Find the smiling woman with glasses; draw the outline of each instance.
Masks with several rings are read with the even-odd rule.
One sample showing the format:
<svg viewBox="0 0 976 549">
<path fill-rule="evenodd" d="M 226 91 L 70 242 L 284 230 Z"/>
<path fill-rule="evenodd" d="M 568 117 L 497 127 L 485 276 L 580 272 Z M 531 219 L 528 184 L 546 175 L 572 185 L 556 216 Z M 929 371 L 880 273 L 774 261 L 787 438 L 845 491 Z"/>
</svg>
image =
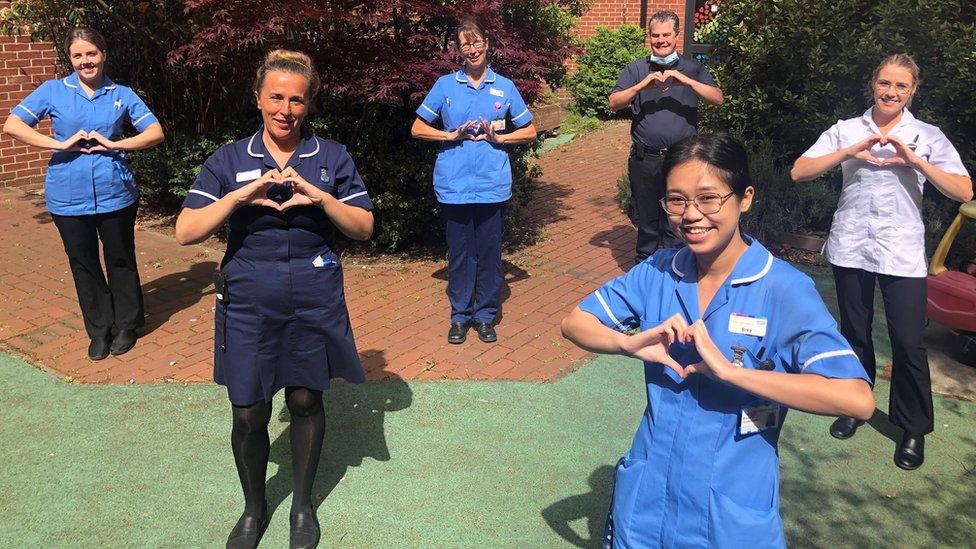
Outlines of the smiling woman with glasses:
<svg viewBox="0 0 976 549">
<path fill-rule="evenodd" d="M 840 164 L 843 174 L 843 186 L 825 250 L 834 272 L 841 320 L 841 330 L 859 356 L 871 380 L 876 377 L 872 327 L 875 282 L 880 285 L 892 349 L 892 378 L 889 418 L 905 431 L 893 457 L 897 466 L 910 471 L 922 465 L 924 458 L 924 435 L 933 431 L 934 421 L 929 367 L 922 339 L 926 307 L 927 276 L 922 209 L 923 186 L 927 180 L 948 198 L 963 202 L 973 199 L 972 181 L 956 150 L 939 128 L 916 119 L 908 109 L 919 85 L 919 68 L 910 55 L 898 54 L 885 58 L 876 69 L 871 80 L 873 104 L 862 116 L 840 121 L 823 133 L 814 145 L 795 161 L 791 175 L 796 182 L 814 179 Z M 840 417 L 830 428 L 831 435 L 842 440 L 852 437 L 861 422 L 850 417 Z"/>
<path fill-rule="evenodd" d="M 740 232 L 740 216 L 750 209 L 755 193 L 744 148 L 729 136 L 702 134 L 680 141 L 667 150 L 662 166 L 666 197 L 663 202 L 671 228 L 687 246 L 659 250 L 625 274 L 601 286 L 562 322 L 563 335 L 588 352 L 627 355 L 642 360 L 648 403 L 631 447 L 617 465 L 604 547 L 785 547 L 780 517 L 777 442 L 788 408 L 826 415 L 843 414 L 865 419 L 872 415 L 875 403 L 865 373 L 820 298 L 811 279 L 782 260 L 775 259 L 758 241 Z"/>
<path fill-rule="evenodd" d="M 463 21 L 455 33 L 457 48 L 464 61 L 463 69 L 439 78 L 417 110 L 417 117 L 411 129 L 412 137 L 438 142 L 440 147 L 433 174 L 434 187 L 446 226 L 448 253 L 448 295 L 451 307 L 450 326 L 447 339 L 450 344 L 464 343 L 469 328 L 473 327 L 481 341 L 490 343 L 498 340 L 493 324 L 500 306 L 500 293 L 502 280 L 501 243 L 506 203 L 511 198 L 512 176 L 506 146 L 531 142 L 537 137 L 532 115 L 512 81 L 495 73 L 488 65 L 489 40 L 483 28 L 476 21 Z"/>
</svg>

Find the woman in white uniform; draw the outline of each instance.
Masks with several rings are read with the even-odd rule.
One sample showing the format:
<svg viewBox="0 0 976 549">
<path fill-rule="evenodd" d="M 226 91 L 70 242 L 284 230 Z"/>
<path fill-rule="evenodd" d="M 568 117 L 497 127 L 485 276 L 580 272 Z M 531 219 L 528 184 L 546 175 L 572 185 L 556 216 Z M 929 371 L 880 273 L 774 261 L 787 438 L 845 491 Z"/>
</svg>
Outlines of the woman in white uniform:
<svg viewBox="0 0 976 549">
<path fill-rule="evenodd" d="M 875 375 L 875 355 L 872 340 L 874 289 L 876 280 L 881 289 L 892 350 L 892 379 L 888 417 L 905 431 L 893 457 L 897 467 L 913 471 L 924 461 L 924 435 L 932 432 L 934 423 L 929 368 L 922 338 L 926 306 L 926 263 L 922 209 L 923 184 L 927 180 L 948 198 L 965 203 L 973 198 L 972 181 L 957 152 L 939 128 L 916 119 L 908 109 L 919 83 L 919 67 L 908 54 L 897 54 L 885 58 L 875 70 L 871 80 L 874 103 L 862 116 L 839 121 L 821 135 L 817 142 L 795 162 L 790 176 L 796 181 L 812 180 L 840 164 L 843 172 L 843 186 L 825 252 L 834 269 L 841 320 L 841 331 L 854 349 L 873 382 Z M 830 428 L 831 435 L 841 439 L 851 438 L 862 421 L 849 417 L 840 417 Z"/>
</svg>

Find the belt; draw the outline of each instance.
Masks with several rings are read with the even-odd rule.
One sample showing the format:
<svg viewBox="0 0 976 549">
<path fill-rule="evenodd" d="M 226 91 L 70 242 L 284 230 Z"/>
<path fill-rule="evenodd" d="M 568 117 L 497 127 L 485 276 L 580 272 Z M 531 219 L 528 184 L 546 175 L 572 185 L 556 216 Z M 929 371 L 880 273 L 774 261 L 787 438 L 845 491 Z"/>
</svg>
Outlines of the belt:
<svg viewBox="0 0 976 549">
<path fill-rule="evenodd" d="M 640 156 L 663 156 L 667 153 L 668 149 L 666 148 L 653 148 L 637 144 L 632 144 L 632 150 Z"/>
</svg>

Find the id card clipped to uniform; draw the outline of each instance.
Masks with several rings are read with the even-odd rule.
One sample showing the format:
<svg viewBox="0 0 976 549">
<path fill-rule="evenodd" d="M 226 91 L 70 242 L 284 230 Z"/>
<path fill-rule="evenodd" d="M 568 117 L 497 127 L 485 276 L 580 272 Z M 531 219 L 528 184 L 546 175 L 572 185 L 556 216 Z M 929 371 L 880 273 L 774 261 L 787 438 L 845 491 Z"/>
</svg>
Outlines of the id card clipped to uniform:
<svg viewBox="0 0 976 549">
<path fill-rule="evenodd" d="M 759 401 L 744 406 L 740 409 L 739 416 L 738 436 L 745 436 L 761 432 L 762 431 L 779 428 L 780 424 L 780 408 L 779 404 L 766 401 Z"/>
</svg>

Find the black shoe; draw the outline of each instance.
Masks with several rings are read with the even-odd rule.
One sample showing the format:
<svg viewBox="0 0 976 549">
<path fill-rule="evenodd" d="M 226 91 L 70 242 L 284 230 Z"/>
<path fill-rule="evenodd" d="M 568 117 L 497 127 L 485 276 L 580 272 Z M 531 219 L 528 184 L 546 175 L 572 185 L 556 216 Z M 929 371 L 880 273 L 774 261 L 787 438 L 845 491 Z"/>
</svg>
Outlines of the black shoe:
<svg viewBox="0 0 976 549">
<path fill-rule="evenodd" d="M 109 355 L 110 351 L 111 339 L 107 336 L 103 337 L 99 337 L 91 340 L 88 350 L 88 358 L 94 361 L 103 360 Z"/>
<path fill-rule="evenodd" d="M 896 451 L 894 455 L 894 461 L 897 466 L 902 469 L 911 471 L 916 469 L 922 465 L 924 461 L 924 436 L 913 436 L 904 434 L 900 444 L 896 447 Z"/>
<path fill-rule="evenodd" d="M 290 516 L 290 549 L 313 549 L 317 547 L 320 539 L 320 527 L 313 509 L 296 513 Z"/>
<path fill-rule="evenodd" d="M 136 341 L 136 334 L 134 329 L 121 329 L 112 341 L 110 351 L 112 355 L 120 355 L 125 353 L 132 349 Z"/>
<path fill-rule="evenodd" d="M 837 439 L 849 439 L 855 434 L 858 427 L 864 423 L 863 421 L 848 417 L 840 417 L 832 423 L 829 430 L 830 434 Z"/>
<path fill-rule="evenodd" d="M 480 340 L 487 343 L 495 342 L 497 339 L 497 335 L 491 323 L 486 322 L 484 323 L 475 323 L 474 328 Z"/>
<path fill-rule="evenodd" d="M 268 525 L 269 520 L 266 503 L 262 509 L 260 516 L 243 514 L 232 530 L 227 540 L 226 545 L 226 549 L 251 549 L 256 548 L 262 537 Z"/>
<path fill-rule="evenodd" d="M 459 344 L 464 343 L 470 324 L 466 322 L 462 323 L 456 322 L 452 322 L 449 331 L 447 339 L 450 344 Z"/>
</svg>

